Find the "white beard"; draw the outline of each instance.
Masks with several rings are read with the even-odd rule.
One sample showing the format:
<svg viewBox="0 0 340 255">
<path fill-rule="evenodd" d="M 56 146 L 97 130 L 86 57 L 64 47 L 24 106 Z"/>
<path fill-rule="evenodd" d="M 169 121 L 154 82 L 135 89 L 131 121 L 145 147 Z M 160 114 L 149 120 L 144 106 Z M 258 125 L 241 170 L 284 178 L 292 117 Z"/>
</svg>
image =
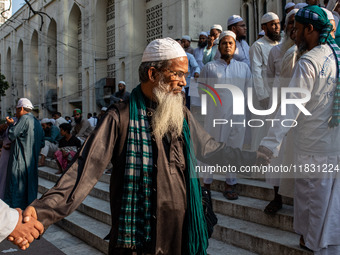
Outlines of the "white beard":
<svg viewBox="0 0 340 255">
<path fill-rule="evenodd" d="M 182 134 L 184 116 L 183 107 L 183 97 L 181 93 L 175 94 L 170 90 L 170 85 L 166 84 L 162 81 L 160 81 L 158 86 L 154 88 L 153 92 L 158 104 L 153 115 L 152 119 L 152 123 L 153 133 L 156 139 L 162 139 L 165 134 L 170 133 L 178 137 Z"/>
</svg>

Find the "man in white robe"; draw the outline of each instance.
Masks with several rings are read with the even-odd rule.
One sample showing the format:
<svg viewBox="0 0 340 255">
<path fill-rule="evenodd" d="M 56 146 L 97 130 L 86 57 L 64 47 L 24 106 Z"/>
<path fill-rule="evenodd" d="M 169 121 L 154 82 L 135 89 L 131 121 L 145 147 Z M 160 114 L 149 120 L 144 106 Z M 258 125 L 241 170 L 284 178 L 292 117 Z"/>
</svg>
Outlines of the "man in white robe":
<svg viewBox="0 0 340 255">
<path fill-rule="evenodd" d="M 339 219 L 340 203 L 340 177 L 338 172 L 340 157 L 340 130 L 338 117 L 333 114 L 335 94 L 339 92 L 337 88 L 339 61 L 335 52 L 339 50 L 329 35 L 332 27 L 324 11 L 319 7 L 314 5 L 299 10 L 295 16 L 296 42 L 300 52 L 308 52 L 301 56 L 296 64 L 289 88 L 299 88 L 309 92 L 311 96 L 310 100 L 302 104 L 299 109 L 294 105 L 287 105 L 287 116 L 281 115 L 279 111 L 275 118 L 282 120 L 287 119 L 294 119 L 299 124 L 294 128 L 295 134 L 295 155 L 294 166 L 296 166 L 296 172 L 294 202 L 294 230 L 301 235 L 300 246 L 310 249 L 317 255 L 340 254 L 340 223 Z M 290 128 L 281 126 L 278 120 L 274 126 L 270 128 L 267 136 L 261 142 L 260 150 L 268 155 L 278 156 L 282 139 Z M 302 98 L 306 96 L 301 93 L 290 93 L 288 99 Z M 327 40 L 331 45 L 326 44 Z"/>
<path fill-rule="evenodd" d="M 271 91 L 268 86 L 266 77 L 267 73 L 267 66 L 269 53 L 272 47 L 280 43 L 281 38 L 280 33 L 280 21 L 278 16 L 274 13 L 268 11 L 261 19 L 261 26 L 265 33 L 265 36 L 254 42 L 250 49 L 250 61 L 254 87 L 256 96 L 253 96 L 254 107 L 259 110 L 263 109 L 267 109 L 269 104 L 269 99 Z M 261 127 L 252 128 L 252 139 L 251 150 L 256 150 L 258 147 L 261 140 L 265 135 L 266 129 L 265 125 Z M 253 119 L 264 119 L 264 117 L 255 115 Z"/>
<path fill-rule="evenodd" d="M 193 54 L 198 64 L 200 69 L 202 69 L 204 66 L 203 59 L 204 49 L 207 45 L 208 36 L 207 32 L 202 31 L 199 35 L 198 47 L 195 49 Z"/>
<path fill-rule="evenodd" d="M 236 35 L 231 31 L 224 31 L 221 35 L 219 41 L 219 50 L 222 57 L 218 60 L 210 62 L 201 70 L 200 79 L 201 87 L 207 89 L 206 84 L 214 88 L 216 84 L 230 84 L 236 86 L 243 91 L 245 96 L 247 88 L 251 86 L 251 71 L 247 64 L 234 60 L 233 57 L 236 46 Z M 229 123 L 234 122 L 241 123 L 245 121 L 245 116 L 239 115 L 233 115 L 233 100 L 231 92 L 225 88 L 215 88 L 220 97 L 223 105 L 215 105 L 212 99 L 207 101 L 207 113 L 204 125 L 205 128 L 217 141 L 224 142 L 233 147 L 242 149 L 245 132 L 245 125 L 239 124 L 232 125 Z M 226 179 L 224 196 L 228 199 L 233 200 L 238 198 L 238 195 L 235 190 L 235 186 L 237 182 L 235 174 L 228 173 Z M 228 121 L 228 125 L 216 125 L 214 128 L 213 121 L 215 119 L 223 119 Z M 210 175 L 204 179 L 204 184 L 208 189 L 213 180 Z"/>
<path fill-rule="evenodd" d="M 282 87 L 280 83 L 282 60 L 287 50 L 294 45 L 294 36 L 295 34 L 293 30 L 294 26 L 295 15 L 298 10 L 294 9 L 287 14 L 285 21 L 285 36 L 282 43 L 273 47 L 269 53 L 267 71 L 267 75 L 268 83 L 271 90 L 274 87 L 278 89 L 278 105 L 280 105 L 280 98 L 281 96 L 280 91 Z M 266 173 L 266 182 L 274 187 L 274 198 L 265 208 L 264 212 L 268 214 L 274 214 L 282 208 L 282 197 L 279 193 L 280 179 L 280 173 Z M 284 137 L 279 155 L 278 157 L 272 160 L 271 165 L 278 166 L 282 165 L 284 162 L 286 142 L 286 140 Z M 286 77 L 287 81 L 291 76 L 287 77 L 286 73 L 282 73 L 282 77 Z M 271 119 L 275 117 L 277 109 L 273 114 Z M 272 100 L 271 98 L 269 105 L 272 106 Z M 289 150 L 293 150 L 293 148 L 289 148 Z M 284 84 L 282 84 L 285 88 L 288 84 L 285 87 Z"/>
<path fill-rule="evenodd" d="M 228 25 L 228 30 L 233 31 L 236 35 L 236 50 L 233 58 L 238 61 L 246 63 L 250 68 L 250 64 L 249 51 L 250 47 L 246 41 L 247 29 L 246 25 L 243 19 L 238 15 L 232 15 L 232 16 L 228 18 L 227 27 Z"/>
<path fill-rule="evenodd" d="M 206 47 L 204 48 L 203 57 L 203 63 L 206 64 L 208 64 L 207 63 L 220 58 L 219 52 L 218 49 L 219 37 L 222 31 L 222 26 L 218 24 L 214 24 L 211 28 L 210 30 L 210 34 L 208 38 L 208 43 Z"/>
</svg>

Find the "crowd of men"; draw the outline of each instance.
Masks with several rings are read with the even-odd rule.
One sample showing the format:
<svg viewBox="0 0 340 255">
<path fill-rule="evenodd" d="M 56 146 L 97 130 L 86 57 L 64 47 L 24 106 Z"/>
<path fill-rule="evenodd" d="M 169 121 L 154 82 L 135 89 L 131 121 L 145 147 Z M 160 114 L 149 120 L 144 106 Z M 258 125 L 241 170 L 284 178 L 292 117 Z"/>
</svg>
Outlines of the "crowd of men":
<svg viewBox="0 0 340 255">
<path fill-rule="evenodd" d="M 340 209 L 340 182 L 337 171 L 331 171 L 340 162 L 340 149 L 338 145 L 340 137 L 340 50 L 336 42 L 338 15 L 316 5 L 314 0 L 308 4 L 287 3 L 282 32 L 279 17 L 274 13 L 268 12 L 260 19 L 264 35 L 250 46 L 245 42 L 247 29 L 243 18 L 233 14 L 227 21 L 227 30 L 223 30 L 221 25 L 214 24 L 209 32 L 202 32 L 199 36 L 198 48 L 194 49 L 190 46 L 191 38 L 186 35 L 178 42 L 170 38 L 156 39 L 145 48 L 139 70 L 140 84 L 127 96 L 125 92 L 125 83 L 120 82 L 119 91 L 112 97 L 113 103 L 102 115 L 93 133 L 89 120 L 82 119 L 81 109 L 74 109 L 75 135 L 83 144 L 71 166 L 60 161 L 62 176 L 57 185 L 47 192 L 38 200 L 29 199 L 30 206 L 22 213 L 33 226 L 23 234 L 12 233 L 10 239 L 24 249 L 42 231 L 41 222 L 45 228 L 68 215 L 77 208 L 96 183 L 110 160 L 113 164 L 110 188 L 112 227 L 110 234 L 109 254 L 206 254 L 208 240 L 201 200 L 200 183 L 194 167 L 198 160 L 203 164 L 244 166 L 259 164 L 266 165 L 271 161 L 272 165 L 292 164 L 305 167 L 295 176 L 267 175 L 266 179 L 274 188 L 274 198 L 263 211 L 268 214 L 274 214 L 282 208 L 282 195 L 294 197 L 294 229 L 301 237 L 299 242 L 300 246 L 319 255 L 340 254 L 340 227 L 338 217 Z M 204 129 L 190 112 L 190 83 L 195 81 L 203 88 L 213 88 L 221 101 L 221 108 L 211 99 L 206 106 L 209 114 L 205 115 Z M 233 94 L 222 85 L 231 85 L 251 99 L 252 110 L 238 103 L 241 109 L 246 108 L 242 116 L 234 114 Z M 22 139 L 15 135 L 15 127 L 23 123 L 23 116 L 29 115 L 30 104 L 21 102 L 17 109 L 18 122 L 13 127 L 13 120 L 7 120 L 10 140 Z M 231 200 L 237 199 L 236 176 L 229 172 L 226 177 L 224 196 Z M 33 151 L 31 144 L 24 145 L 36 154 L 54 149 L 52 137 L 44 142 L 38 134 L 39 143 Z M 213 125 L 216 118 L 235 123 L 246 123 L 253 118 L 265 124 L 258 128 L 251 128 L 247 125 Z M 285 104 L 285 114 L 281 109 L 281 93 L 285 88 L 293 92 L 284 94 L 283 100 L 300 100 L 298 104 Z M 70 128 L 59 122 L 67 143 L 71 139 Z M 52 134 L 52 124 L 48 119 L 41 122 L 46 133 Z M 209 189 L 213 180 L 212 176 L 205 176 L 204 185 Z M 281 125 L 286 119 L 297 122 L 297 126 Z M 323 173 L 308 169 L 325 166 Z M 264 118 L 276 119 L 268 126 Z M 259 110 L 266 111 L 266 116 L 260 115 Z M 241 150 L 249 145 L 251 151 Z"/>
</svg>

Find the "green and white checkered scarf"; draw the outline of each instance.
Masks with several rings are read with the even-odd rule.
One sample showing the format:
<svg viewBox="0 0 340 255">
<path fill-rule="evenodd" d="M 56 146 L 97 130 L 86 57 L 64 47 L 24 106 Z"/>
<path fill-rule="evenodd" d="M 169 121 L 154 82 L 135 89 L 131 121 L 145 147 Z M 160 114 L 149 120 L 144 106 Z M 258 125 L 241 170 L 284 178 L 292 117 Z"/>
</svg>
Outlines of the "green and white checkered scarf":
<svg viewBox="0 0 340 255">
<path fill-rule="evenodd" d="M 340 50 L 338 46 L 335 41 L 330 34 L 332 30 L 332 25 L 328 19 L 326 12 L 316 5 L 313 5 L 300 9 L 295 16 L 296 21 L 302 24 L 312 24 L 317 30 L 321 31 L 319 39 L 320 44 L 328 43 L 336 57 L 337 67 L 337 72 L 338 80 L 337 82 L 333 100 L 332 116 L 330 118 L 328 125 L 332 128 L 338 126 L 340 122 L 340 61 Z"/>
<path fill-rule="evenodd" d="M 130 96 L 129 123 L 125 172 L 121 211 L 119 219 L 119 230 L 117 242 L 117 246 L 139 250 L 143 251 L 144 246 L 151 242 L 151 206 L 156 206 L 151 204 L 152 177 L 153 165 L 151 137 L 151 132 L 147 117 L 146 108 L 140 85 L 133 90 Z M 188 208 L 187 209 L 186 225 L 187 231 L 182 231 L 187 239 L 184 254 L 193 255 L 205 255 L 208 244 L 208 238 L 206 224 L 203 212 L 200 185 L 199 180 L 195 171 L 196 160 L 192 146 L 190 135 L 190 131 L 186 120 L 184 118 L 183 127 L 183 134 L 185 142 L 185 146 L 187 169 L 185 173 Z"/>
</svg>

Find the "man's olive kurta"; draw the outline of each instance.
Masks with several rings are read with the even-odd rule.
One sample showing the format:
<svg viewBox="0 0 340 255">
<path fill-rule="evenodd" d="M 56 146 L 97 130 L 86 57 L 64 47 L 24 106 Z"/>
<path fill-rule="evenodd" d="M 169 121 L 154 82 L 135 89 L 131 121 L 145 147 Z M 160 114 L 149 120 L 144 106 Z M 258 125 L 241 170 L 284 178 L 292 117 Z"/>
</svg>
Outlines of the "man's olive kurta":
<svg viewBox="0 0 340 255">
<path fill-rule="evenodd" d="M 33 200 L 37 198 L 38 188 L 38 160 L 41 148 L 45 146 L 44 137 L 44 132 L 39 121 L 30 112 L 20 117 L 20 118 L 16 124 L 9 127 L 8 134 L 9 139 L 12 141 L 9 161 L 8 162 L 6 183 L 5 196 L 4 201 L 11 207 L 25 209 Z"/>
<path fill-rule="evenodd" d="M 130 254 L 123 253 L 123 249 L 115 248 L 116 244 L 118 228 L 118 219 L 121 207 L 121 201 L 125 168 L 129 115 L 128 102 L 122 102 L 109 109 L 104 117 L 81 150 L 78 157 L 68 171 L 63 175 L 54 188 L 49 191 L 39 200 L 35 200 L 32 204 L 37 210 L 39 220 L 47 227 L 55 222 L 68 215 L 79 206 L 96 183 L 110 160 L 114 166 L 112 171 L 110 188 L 112 225 L 110 237 L 110 249 L 109 254 Z M 182 254 L 182 242 L 187 235 L 183 229 L 187 205 L 186 192 L 186 185 L 184 175 L 186 168 L 184 149 L 184 141 L 183 137 L 175 138 L 164 138 L 158 141 L 152 136 L 153 159 L 154 163 L 153 172 L 153 192 L 151 196 L 153 212 L 151 225 L 152 231 L 152 242 L 143 252 L 158 254 Z M 188 119 L 192 137 L 198 159 L 203 162 L 214 164 L 226 164 L 243 165 L 255 164 L 256 158 L 256 152 L 242 152 L 237 149 L 233 149 L 222 143 L 217 142 L 203 130 L 201 126 L 193 119 L 186 107 L 184 107 L 185 115 Z M 150 121 L 155 108 L 153 103 L 146 99 L 147 113 Z"/>
</svg>

